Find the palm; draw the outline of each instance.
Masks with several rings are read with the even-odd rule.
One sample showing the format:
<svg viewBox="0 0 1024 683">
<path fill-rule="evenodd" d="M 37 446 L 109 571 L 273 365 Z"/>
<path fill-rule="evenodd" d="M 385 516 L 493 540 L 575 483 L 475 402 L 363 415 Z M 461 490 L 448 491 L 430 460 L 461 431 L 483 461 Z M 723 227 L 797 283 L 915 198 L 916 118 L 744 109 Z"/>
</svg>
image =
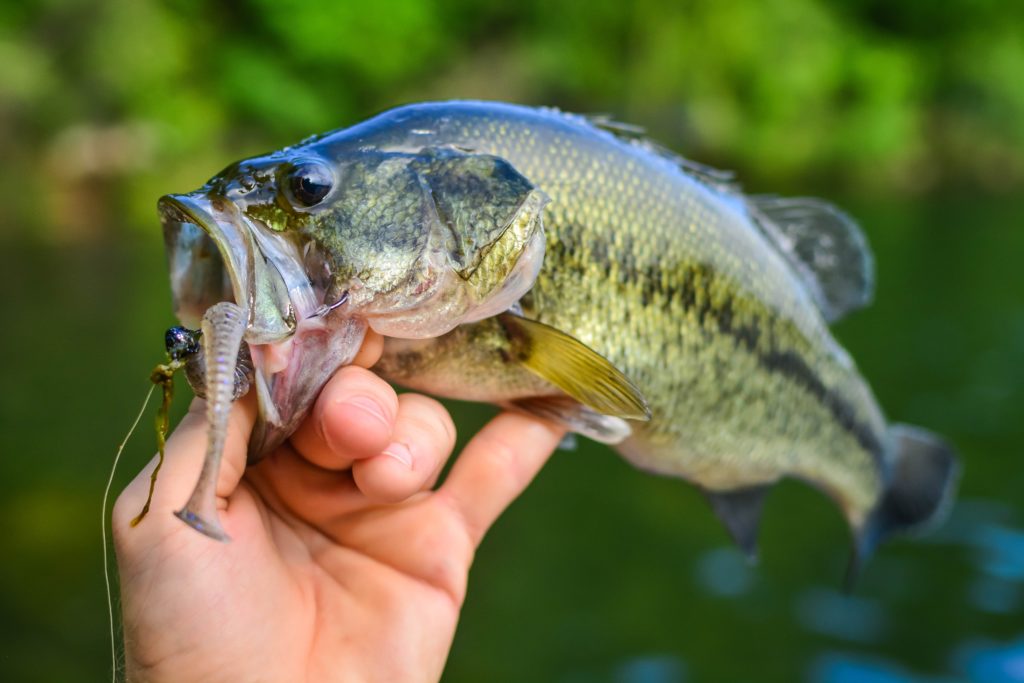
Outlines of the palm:
<svg viewBox="0 0 1024 683">
<path fill-rule="evenodd" d="M 144 471 L 120 498 L 115 513 L 129 677 L 139 680 L 267 681 L 438 680 L 452 640 L 474 550 L 489 524 L 532 477 L 559 439 L 560 431 L 518 415 L 502 414 L 470 443 L 442 488 L 432 489 L 446 452 L 426 464 L 426 475 L 411 474 L 415 490 L 389 489 L 383 482 L 393 461 L 342 461 L 337 468 L 288 444 L 242 475 L 244 438 L 252 418 L 251 405 L 235 412 L 218 493 L 224 492 L 221 520 L 233 541 L 219 544 L 183 525 L 169 513 L 184 499 L 198 467 L 205 427 L 197 414 L 186 419 L 169 444 L 167 471 L 157 488 L 150 516 L 135 530 L 124 523 L 136 510 L 148 473 Z M 508 445 L 525 432 L 533 446 L 512 450 Z M 405 401 L 426 417 L 427 399 Z M 451 450 L 449 437 L 439 437 L 439 451 Z M 404 415 L 418 412 L 410 408 L 396 417 L 397 432 Z M 418 442 L 419 456 L 429 451 Z M 382 504 L 380 496 L 399 500 Z M 293 442 L 309 442 L 299 434 Z"/>
<path fill-rule="evenodd" d="M 281 510 L 255 492 L 259 484 L 244 482 L 222 518 L 234 539 L 230 544 L 209 548 L 211 542 L 171 518 L 173 541 L 162 546 L 171 550 L 152 582 L 150 604 L 173 604 L 176 611 L 165 613 L 156 642 L 174 640 L 140 659 L 181 675 L 180 680 L 216 680 L 217 672 L 226 672 L 224 680 L 316 681 L 355 680 L 425 680 L 438 679 L 454 632 L 472 548 L 468 536 L 430 493 L 396 506 L 356 509 L 336 519 L 331 536 Z M 211 619 L 197 620 L 193 616 L 198 610 L 212 609 Z M 395 654 L 390 658 L 375 655 L 382 647 Z M 183 559 L 202 555 L 208 562 Z M 202 668 L 184 676 L 196 662 Z"/>
</svg>

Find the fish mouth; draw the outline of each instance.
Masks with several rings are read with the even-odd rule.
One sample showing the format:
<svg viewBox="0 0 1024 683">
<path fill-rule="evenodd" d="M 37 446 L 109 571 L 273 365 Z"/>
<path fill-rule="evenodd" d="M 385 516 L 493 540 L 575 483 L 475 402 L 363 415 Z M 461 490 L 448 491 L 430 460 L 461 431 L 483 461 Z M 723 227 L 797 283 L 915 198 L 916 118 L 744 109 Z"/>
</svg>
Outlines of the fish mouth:
<svg viewBox="0 0 1024 683">
<path fill-rule="evenodd" d="M 255 462 L 290 436 L 308 413 L 319 390 L 337 368 L 350 362 L 360 348 L 366 325 L 348 315 L 329 315 L 337 309 L 346 308 L 347 297 L 344 293 L 329 305 L 324 300 L 324 278 L 307 274 L 301 248 L 289 238 L 244 215 L 233 202 L 201 192 L 184 195 L 167 195 L 159 200 L 158 210 L 163 228 L 175 314 L 185 327 L 199 328 L 206 311 L 223 300 L 236 303 L 245 319 L 243 342 L 249 345 L 259 412 L 249 444 L 249 462 Z"/>
<path fill-rule="evenodd" d="M 197 328 L 205 312 L 219 301 L 233 301 L 248 314 L 245 339 L 250 343 L 263 344 L 282 341 L 294 333 L 297 319 L 310 315 L 317 308 L 317 298 L 294 245 L 256 221 L 244 215 L 233 202 L 201 193 L 184 195 L 167 195 L 158 201 L 158 211 L 163 229 L 175 315 L 186 327 Z"/>
</svg>

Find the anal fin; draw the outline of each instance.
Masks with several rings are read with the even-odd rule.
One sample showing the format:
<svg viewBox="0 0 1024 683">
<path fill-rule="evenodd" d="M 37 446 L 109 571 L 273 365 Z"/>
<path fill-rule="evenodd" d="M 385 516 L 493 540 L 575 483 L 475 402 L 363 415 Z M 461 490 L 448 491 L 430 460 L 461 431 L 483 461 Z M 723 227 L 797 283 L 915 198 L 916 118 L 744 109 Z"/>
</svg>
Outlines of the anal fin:
<svg viewBox="0 0 1024 683">
<path fill-rule="evenodd" d="M 725 491 L 703 491 L 716 515 L 721 521 L 739 548 L 750 561 L 756 561 L 758 552 L 758 535 L 765 497 L 771 485 L 765 484 Z"/>
</svg>

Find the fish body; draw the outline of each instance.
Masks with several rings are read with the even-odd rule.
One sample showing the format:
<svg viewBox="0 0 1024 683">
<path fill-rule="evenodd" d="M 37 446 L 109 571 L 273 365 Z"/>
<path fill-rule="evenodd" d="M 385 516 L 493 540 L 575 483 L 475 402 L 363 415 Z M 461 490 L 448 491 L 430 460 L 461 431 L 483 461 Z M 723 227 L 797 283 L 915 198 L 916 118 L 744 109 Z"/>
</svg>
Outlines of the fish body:
<svg viewBox="0 0 1024 683">
<path fill-rule="evenodd" d="M 389 337 L 377 371 L 396 382 L 442 396 L 499 403 L 563 422 L 578 432 L 615 445 L 624 456 L 642 469 L 683 478 L 701 487 L 734 536 L 751 552 L 764 491 L 781 477 L 798 477 L 825 489 L 841 506 L 864 554 L 887 533 L 933 520 L 949 495 L 957 465 L 949 447 L 923 430 L 889 425 L 851 358 L 831 336 L 827 323 L 871 299 L 872 257 L 856 225 L 824 201 L 745 196 L 726 177 L 670 154 L 622 125 L 550 110 L 481 102 L 443 102 L 403 107 L 222 173 L 208 188 L 264 173 L 279 178 L 281 163 L 292 169 L 310 159 L 342 174 L 349 188 L 315 214 L 280 208 L 281 202 L 241 208 L 256 230 L 287 237 L 276 261 L 302 261 L 279 290 L 310 289 L 303 315 L 346 294 L 338 319 L 364 322 Z M 282 313 L 267 313 L 270 344 L 284 344 L 295 332 Z M 447 264 L 431 274 L 416 266 L 424 252 Z M 403 286 L 371 284 L 379 276 Z M 279 312 L 289 308 L 279 302 L 265 307 Z M 413 294 L 434 287 L 427 300 Z"/>
</svg>

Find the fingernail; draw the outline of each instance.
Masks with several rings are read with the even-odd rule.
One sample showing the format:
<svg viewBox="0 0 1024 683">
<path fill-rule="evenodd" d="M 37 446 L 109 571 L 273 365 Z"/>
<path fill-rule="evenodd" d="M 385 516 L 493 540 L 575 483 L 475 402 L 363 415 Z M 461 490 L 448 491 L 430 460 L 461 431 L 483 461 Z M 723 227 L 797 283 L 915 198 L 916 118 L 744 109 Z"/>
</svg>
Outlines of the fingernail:
<svg viewBox="0 0 1024 683">
<path fill-rule="evenodd" d="M 413 464 L 412 454 L 409 448 L 403 444 L 395 442 L 388 446 L 383 452 L 384 454 L 389 456 L 400 462 L 407 467 L 411 469 Z"/>
<path fill-rule="evenodd" d="M 390 432 L 391 424 L 380 404 L 372 399 L 361 396 L 355 396 L 344 401 L 344 404 L 358 408 L 368 416 L 378 421 L 386 427 Z"/>
</svg>

